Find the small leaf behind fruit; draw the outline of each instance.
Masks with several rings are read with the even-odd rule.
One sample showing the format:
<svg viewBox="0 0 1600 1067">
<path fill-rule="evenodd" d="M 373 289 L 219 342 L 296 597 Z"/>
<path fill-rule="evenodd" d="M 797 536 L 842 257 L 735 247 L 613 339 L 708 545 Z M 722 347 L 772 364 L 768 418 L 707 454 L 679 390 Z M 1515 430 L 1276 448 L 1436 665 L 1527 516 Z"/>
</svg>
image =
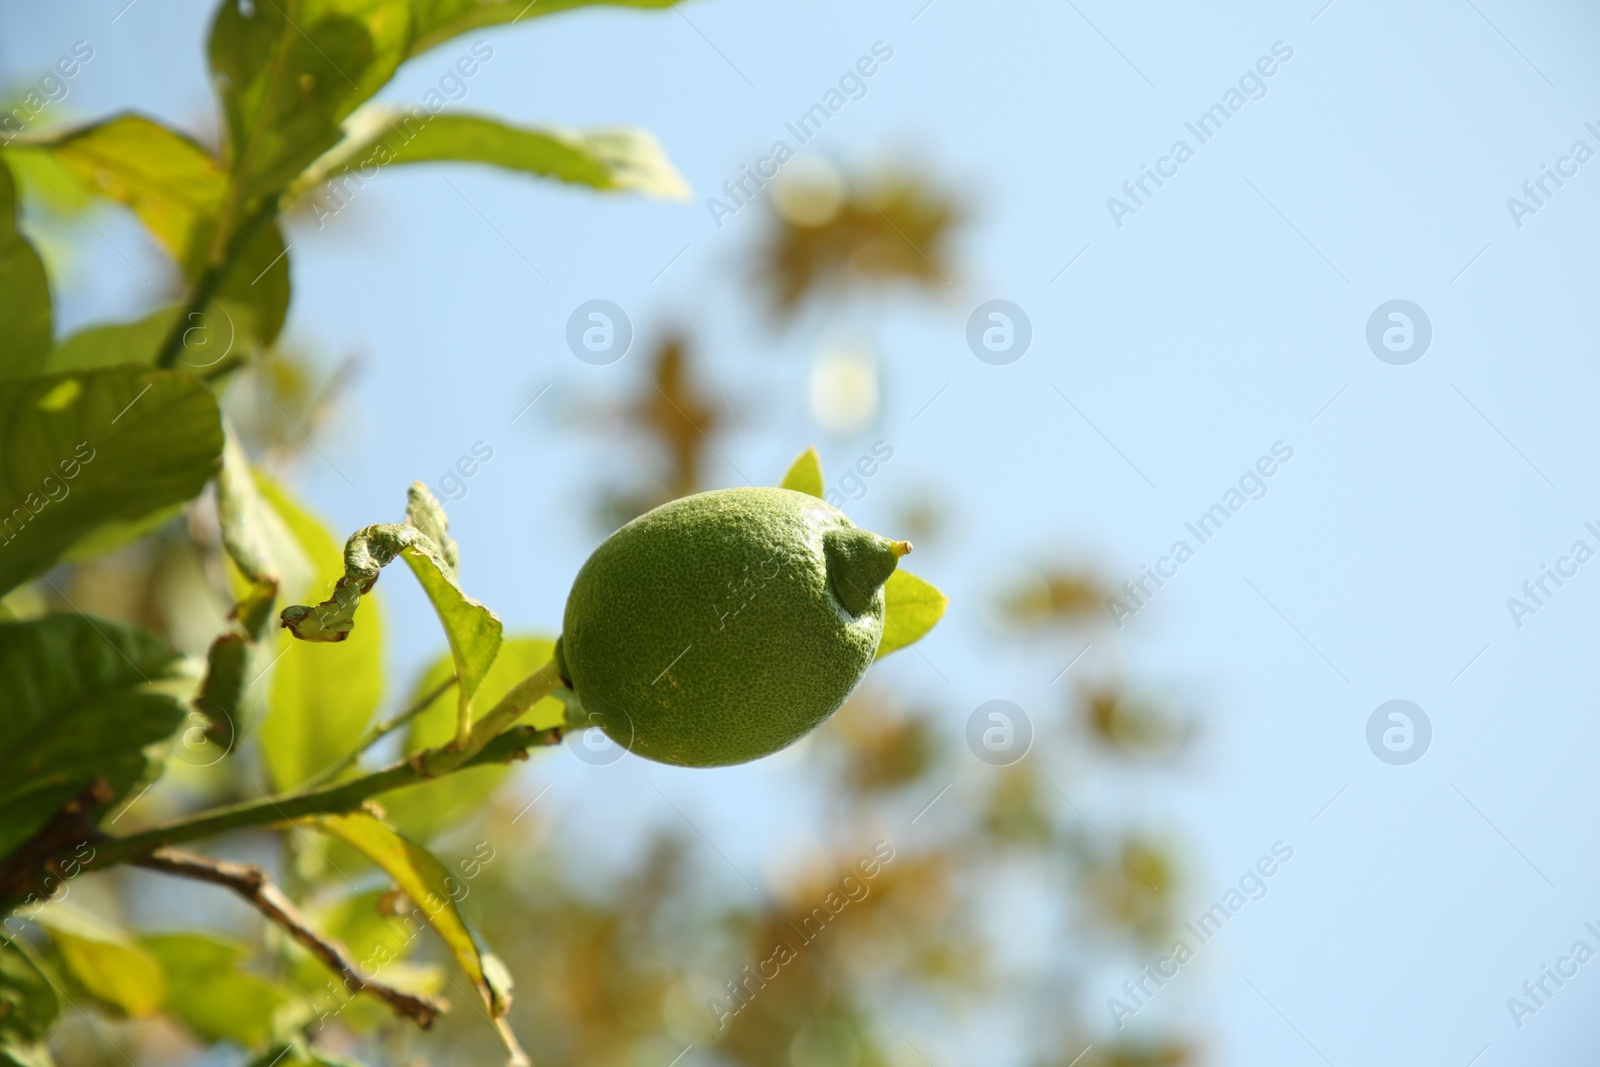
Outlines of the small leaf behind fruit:
<svg viewBox="0 0 1600 1067">
<path fill-rule="evenodd" d="M 917 641 L 933 628 L 945 612 L 949 599 L 932 584 L 902 569 L 897 569 L 885 584 L 886 609 L 883 635 L 876 656 L 880 658 Z"/>
<path fill-rule="evenodd" d="M 820 498 L 824 497 L 825 485 L 819 454 L 813 445 L 799 455 L 790 467 L 780 484 L 780 488 L 802 492 Z"/>
</svg>

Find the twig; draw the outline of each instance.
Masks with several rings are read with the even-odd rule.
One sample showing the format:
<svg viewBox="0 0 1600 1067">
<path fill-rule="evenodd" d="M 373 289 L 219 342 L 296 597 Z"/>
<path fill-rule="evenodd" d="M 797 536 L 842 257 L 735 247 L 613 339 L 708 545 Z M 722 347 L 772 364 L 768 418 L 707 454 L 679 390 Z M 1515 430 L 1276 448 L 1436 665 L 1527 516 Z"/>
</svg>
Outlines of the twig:
<svg viewBox="0 0 1600 1067">
<path fill-rule="evenodd" d="M 135 865 L 222 886 L 235 892 L 320 959 L 341 978 L 351 993 L 366 992 L 384 1001 L 397 1013 L 413 1020 L 423 1029 L 429 1029 L 440 1014 L 448 1010 L 448 1004 L 434 998 L 407 993 L 363 974 L 344 946 L 317 933 L 283 892 L 257 866 L 215 860 L 197 854 L 164 847 L 134 861 Z"/>
<path fill-rule="evenodd" d="M 308 784 L 314 786 L 319 786 L 335 780 L 358 761 L 363 753 L 380 740 L 415 717 L 456 684 L 457 678 L 452 675 L 391 718 L 373 725 L 347 756 L 335 765 L 313 777 Z"/>
<path fill-rule="evenodd" d="M 437 777 L 449 771 L 430 772 L 427 756 L 444 751 L 436 748 L 356 779 L 289 796 L 260 800 L 204 813 L 200 816 L 103 842 L 89 868 L 96 869 L 127 861 L 165 846 L 217 835 L 235 829 L 280 824 L 311 815 L 344 813 L 358 808 L 369 797 Z M 540 730 L 530 726 L 519 726 L 505 732 L 469 760 L 448 770 L 526 758 L 529 747 L 559 745 L 563 731 L 558 727 Z"/>
</svg>

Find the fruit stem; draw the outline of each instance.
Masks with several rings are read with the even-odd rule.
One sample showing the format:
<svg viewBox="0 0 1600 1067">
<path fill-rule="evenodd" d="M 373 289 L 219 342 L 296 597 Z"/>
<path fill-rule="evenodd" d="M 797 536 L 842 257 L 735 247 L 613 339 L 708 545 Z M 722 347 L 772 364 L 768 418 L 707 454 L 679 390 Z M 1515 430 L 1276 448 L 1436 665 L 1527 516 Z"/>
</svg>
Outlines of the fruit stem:
<svg viewBox="0 0 1600 1067">
<path fill-rule="evenodd" d="M 911 542 L 907 541 L 891 541 L 889 546 L 892 553 L 898 558 L 902 558 L 913 551 L 913 546 Z"/>
<path fill-rule="evenodd" d="M 475 755 L 496 736 L 508 728 L 535 704 L 563 684 L 556 661 L 552 658 L 509 690 L 502 699 L 473 724 L 464 744 L 454 743 L 446 748 L 418 754 L 431 774 L 447 773 Z"/>
</svg>

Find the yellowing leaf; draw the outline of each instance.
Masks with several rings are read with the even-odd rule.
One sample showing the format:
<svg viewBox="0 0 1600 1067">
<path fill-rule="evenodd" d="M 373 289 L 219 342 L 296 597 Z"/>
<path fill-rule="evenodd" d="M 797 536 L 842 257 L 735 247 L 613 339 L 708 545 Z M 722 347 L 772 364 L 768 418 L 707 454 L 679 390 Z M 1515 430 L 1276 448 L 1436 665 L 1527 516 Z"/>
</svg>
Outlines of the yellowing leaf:
<svg viewBox="0 0 1600 1067">
<path fill-rule="evenodd" d="M 349 844 L 383 869 L 414 904 L 419 908 L 472 981 L 515 1062 L 527 1062 L 504 1020 L 511 1003 L 511 979 L 503 964 L 482 945 L 457 908 L 456 901 L 465 897 L 465 882 L 450 875 L 448 869 L 428 851 L 405 838 L 368 813 L 326 816 L 312 820 L 316 826 Z"/>
<path fill-rule="evenodd" d="M 177 263 L 187 262 L 203 236 L 201 230 L 221 202 L 227 179 L 219 163 L 203 148 L 187 136 L 140 115 L 125 113 L 54 137 L 36 146 L 53 154 L 57 162 L 100 195 L 129 207 Z"/>
<path fill-rule="evenodd" d="M 439 860 L 369 814 L 320 816 L 311 823 L 352 846 L 385 871 L 425 916 L 478 990 L 491 1021 L 509 1053 L 510 1067 L 530 1067 L 528 1062 L 506 1020 L 511 1001 L 511 979 L 502 962 L 483 947 L 455 905 L 467 895 L 464 881 L 454 878 Z"/>
<path fill-rule="evenodd" d="M 35 921 L 50 933 L 67 968 L 88 991 L 134 1018 L 143 1018 L 154 1014 L 164 1003 L 167 992 L 165 975 L 157 959 L 112 924 L 72 905 L 57 902 L 35 915 Z"/>
<path fill-rule="evenodd" d="M 883 635 L 876 656 L 880 658 L 917 641 L 933 628 L 942 616 L 949 599 L 933 585 L 902 569 L 897 569 L 885 584 L 886 609 Z"/>
<path fill-rule="evenodd" d="M 824 496 L 825 482 L 817 449 L 813 446 L 808 448 L 797 457 L 780 483 L 780 487 L 808 494 L 820 498 Z"/>
<path fill-rule="evenodd" d="M 24 143 L 24 150 L 47 152 L 57 164 L 100 195 L 130 208 L 191 281 L 198 277 L 209 259 L 216 220 L 226 192 L 227 177 L 220 161 L 186 135 L 140 115 L 126 113 L 49 138 Z M 273 340 L 282 324 L 289 300 L 287 260 L 283 258 L 284 242 L 275 222 L 267 224 L 252 238 L 216 292 L 249 312 L 246 320 L 238 321 L 233 310 L 217 302 L 194 316 L 196 329 L 186 336 L 186 363 L 204 367 L 222 357 L 223 345 L 206 345 L 206 330 L 230 337 L 260 329 L 262 340 Z"/>
</svg>

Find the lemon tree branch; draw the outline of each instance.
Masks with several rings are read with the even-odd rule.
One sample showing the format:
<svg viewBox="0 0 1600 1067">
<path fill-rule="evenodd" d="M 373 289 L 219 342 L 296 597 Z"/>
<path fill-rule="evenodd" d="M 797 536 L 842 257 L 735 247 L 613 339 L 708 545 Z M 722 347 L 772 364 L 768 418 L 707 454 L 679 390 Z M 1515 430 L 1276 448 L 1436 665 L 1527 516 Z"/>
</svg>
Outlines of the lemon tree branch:
<svg viewBox="0 0 1600 1067">
<path fill-rule="evenodd" d="M 407 993 L 363 973 L 343 945 L 318 933 L 277 885 L 257 866 L 223 861 L 171 848 L 162 848 L 134 861 L 134 865 L 229 888 L 336 972 L 351 993 L 367 993 L 385 1002 L 397 1013 L 416 1022 L 423 1029 L 429 1029 L 448 1006 L 435 998 Z"/>
<path fill-rule="evenodd" d="M 80 865 L 87 871 L 138 861 L 163 848 L 246 828 L 277 825 L 316 815 L 339 814 L 355 810 L 370 798 L 402 787 L 437 778 L 465 768 L 527 758 L 528 749 L 559 744 L 564 733 L 561 725 L 542 729 L 529 725 L 512 725 L 529 708 L 562 684 L 553 659 L 514 687 L 478 721 L 465 745 L 431 748 L 361 776 L 277 797 L 270 797 L 213 810 L 125 836 L 97 838 L 94 857 Z M 27 870 L 9 870 L 10 864 L 0 864 L 0 885 L 15 887 L 11 895 L 14 899 L 29 891 L 56 855 L 31 856 Z"/>
</svg>

